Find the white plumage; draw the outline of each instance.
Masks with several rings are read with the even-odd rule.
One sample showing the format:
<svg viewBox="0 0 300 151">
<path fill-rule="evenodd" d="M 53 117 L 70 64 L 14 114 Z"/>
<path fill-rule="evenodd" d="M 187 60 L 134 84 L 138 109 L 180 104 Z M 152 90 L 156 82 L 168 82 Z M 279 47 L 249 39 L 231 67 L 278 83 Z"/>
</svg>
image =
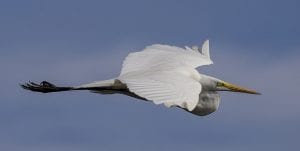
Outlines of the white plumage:
<svg viewBox="0 0 300 151">
<path fill-rule="evenodd" d="M 202 76 L 194 69 L 199 66 L 213 64 L 209 57 L 208 39 L 202 47 L 202 53 L 199 51 L 195 51 L 188 47 L 185 49 L 173 46 L 163 45 L 158 44 L 146 47 L 143 51 L 131 53 L 124 61 L 121 73 L 118 79 L 123 83 L 125 83 L 130 91 L 148 100 L 152 100 L 156 104 L 165 104 L 167 107 L 176 106 L 187 109 L 191 111 L 195 108 L 198 102 L 201 89 L 201 84 L 198 82 Z"/>
<path fill-rule="evenodd" d="M 126 84 L 129 90 L 130 91 L 148 100 L 152 100 L 156 104 L 164 104 L 168 107 L 177 106 L 188 109 L 190 112 L 194 109 L 198 102 L 199 94 L 201 91 L 201 84 L 197 82 L 193 79 L 185 75 L 180 73 L 180 71 L 172 70 L 162 71 L 158 70 L 156 71 L 151 69 L 147 71 L 134 71 L 121 76 L 118 78 L 121 82 Z"/>
<path fill-rule="evenodd" d="M 204 65 L 208 65 L 213 63 L 210 58 L 209 55 L 208 39 L 203 46 L 206 46 L 202 50 L 205 54 L 204 56 L 199 50 L 198 52 L 188 47 L 185 49 L 179 47 L 173 46 L 163 45 L 157 44 L 148 46 L 143 50 L 139 52 L 130 53 L 124 61 L 120 76 L 121 75 L 133 71 L 144 70 L 148 70 L 152 68 L 156 70 L 160 69 L 164 70 L 165 69 L 181 67 L 190 67 L 195 68 Z"/>
</svg>

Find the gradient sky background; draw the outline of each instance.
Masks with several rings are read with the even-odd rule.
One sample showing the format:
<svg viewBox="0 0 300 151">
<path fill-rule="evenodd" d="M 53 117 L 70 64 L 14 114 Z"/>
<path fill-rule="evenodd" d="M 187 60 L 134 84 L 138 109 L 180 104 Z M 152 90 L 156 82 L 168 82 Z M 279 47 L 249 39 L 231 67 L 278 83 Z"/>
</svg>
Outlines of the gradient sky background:
<svg viewBox="0 0 300 151">
<path fill-rule="evenodd" d="M 44 151 L 115 150 L 142 150 L 149 151 L 168 150 L 177 151 L 184 150 L 197 151 L 201 150 L 210 151 L 220 150 L 234 151 L 270 150 L 275 151 L 299 149 L 300 131 L 300 102 L 299 98 L 300 54 L 300 2 L 296 0 L 254 0 L 250 1 L 242 0 L 198 0 L 173 1 L 167 0 L 136 1 L 56 0 L 47 1 L 39 0 L 0 0 L 0 7 L 0 131 L 0 150 Z M 129 52 L 140 50 L 147 45 L 158 43 L 180 46 L 201 44 L 206 38 L 210 39 L 213 65 L 200 68 L 200 72 L 208 74 L 230 82 L 256 89 L 264 95 L 258 96 L 222 92 L 220 108 L 217 112 L 205 117 L 199 117 L 176 108 L 169 109 L 122 95 L 111 95 L 103 96 L 86 92 L 73 92 L 46 94 L 33 93 L 20 88 L 17 84 L 30 80 L 38 82 L 45 80 L 62 85 L 76 85 L 97 80 L 103 80 L 118 76 L 123 60 Z"/>
</svg>

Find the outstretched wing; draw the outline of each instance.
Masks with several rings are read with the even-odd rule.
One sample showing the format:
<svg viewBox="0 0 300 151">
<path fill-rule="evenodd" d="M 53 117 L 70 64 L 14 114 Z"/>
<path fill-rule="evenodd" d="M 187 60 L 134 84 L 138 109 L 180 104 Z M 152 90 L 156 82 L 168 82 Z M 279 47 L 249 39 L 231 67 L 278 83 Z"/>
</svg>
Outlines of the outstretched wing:
<svg viewBox="0 0 300 151">
<path fill-rule="evenodd" d="M 201 50 L 196 49 L 192 49 L 188 47 L 183 48 L 172 46 L 156 44 L 154 45 L 148 46 L 140 52 L 135 52 L 128 55 L 123 64 L 121 73 L 118 79 L 123 83 L 127 85 L 128 89 L 135 94 L 148 100 L 152 100 L 156 104 L 165 104 L 167 107 L 176 106 L 187 109 L 191 111 L 195 108 L 199 100 L 199 95 L 201 91 L 201 84 L 196 80 L 177 71 L 199 67 L 199 66 L 213 64 L 209 56 L 209 44 L 207 40 L 203 45 Z"/>
<path fill-rule="evenodd" d="M 184 66 L 188 66 L 194 68 L 204 65 L 208 65 L 213 63 L 209 56 L 209 51 L 208 40 L 203 44 L 202 51 L 196 51 L 188 47 L 182 48 L 174 46 L 165 45 L 157 44 L 148 46 L 143 50 L 139 52 L 130 53 L 126 58 L 124 62 L 123 61 L 123 65 L 120 76 L 121 75 L 134 71 L 154 69 L 166 70 L 167 69 L 180 67 Z"/>
<path fill-rule="evenodd" d="M 147 71 L 136 71 L 128 73 L 118 78 L 121 82 L 126 84 L 130 92 L 132 92 L 137 95 L 146 99 L 152 101 L 156 104 L 163 104 L 168 107 L 175 106 L 179 106 L 179 107 L 187 109 L 191 111 L 195 108 L 198 102 L 199 98 L 199 94 L 201 91 L 201 87 L 200 83 L 190 78 L 183 75 L 179 74 L 174 71 L 155 71 L 149 70 Z"/>
</svg>

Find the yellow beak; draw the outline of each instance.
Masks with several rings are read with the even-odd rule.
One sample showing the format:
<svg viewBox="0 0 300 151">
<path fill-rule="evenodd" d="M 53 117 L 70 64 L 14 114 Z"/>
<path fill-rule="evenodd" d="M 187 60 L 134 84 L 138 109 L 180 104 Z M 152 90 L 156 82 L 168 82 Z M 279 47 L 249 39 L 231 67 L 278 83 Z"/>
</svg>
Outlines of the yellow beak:
<svg viewBox="0 0 300 151">
<path fill-rule="evenodd" d="M 260 95 L 262 94 L 256 91 L 241 87 L 227 82 L 221 81 L 223 82 L 219 82 L 218 85 L 219 86 L 225 87 L 226 88 L 230 90 L 228 91 L 238 92 L 252 94 Z"/>
</svg>

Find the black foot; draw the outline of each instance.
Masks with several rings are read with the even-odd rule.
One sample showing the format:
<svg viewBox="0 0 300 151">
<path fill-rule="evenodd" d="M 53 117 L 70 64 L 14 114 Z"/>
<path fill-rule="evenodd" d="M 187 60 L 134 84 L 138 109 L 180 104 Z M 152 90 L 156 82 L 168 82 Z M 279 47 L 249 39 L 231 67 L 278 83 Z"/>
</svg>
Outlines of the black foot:
<svg viewBox="0 0 300 151">
<path fill-rule="evenodd" d="M 58 87 L 53 84 L 50 83 L 46 81 L 41 82 L 40 84 L 37 84 L 33 82 L 28 81 L 30 82 L 24 84 L 20 84 L 21 87 L 27 90 L 31 90 L 32 91 L 45 93 L 54 92 L 63 91 L 67 91 L 73 89 L 70 87 Z"/>
</svg>

